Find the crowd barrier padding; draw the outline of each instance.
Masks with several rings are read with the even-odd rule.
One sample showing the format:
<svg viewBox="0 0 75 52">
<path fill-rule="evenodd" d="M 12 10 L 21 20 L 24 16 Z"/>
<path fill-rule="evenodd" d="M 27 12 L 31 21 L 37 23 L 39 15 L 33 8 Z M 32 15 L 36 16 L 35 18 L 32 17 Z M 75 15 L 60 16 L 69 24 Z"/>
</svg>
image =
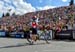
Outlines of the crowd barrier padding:
<svg viewBox="0 0 75 52">
<path fill-rule="evenodd" d="M 2 30 L 0 30 L 0 37 L 6 37 L 6 32 Z"/>
<path fill-rule="evenodd" d="M 12 32 L 10 35 L 10 37 L 15 38 L 24 38 L 24 34 L 21 32 Z"/>
<path fill-rule="evenodd" d="M 59 32 L 55 32 L 55 39 L 72 39 L 73 37 L 73 32 L 72 34 L 73 30 L 63 30 Z"/>
</svg>

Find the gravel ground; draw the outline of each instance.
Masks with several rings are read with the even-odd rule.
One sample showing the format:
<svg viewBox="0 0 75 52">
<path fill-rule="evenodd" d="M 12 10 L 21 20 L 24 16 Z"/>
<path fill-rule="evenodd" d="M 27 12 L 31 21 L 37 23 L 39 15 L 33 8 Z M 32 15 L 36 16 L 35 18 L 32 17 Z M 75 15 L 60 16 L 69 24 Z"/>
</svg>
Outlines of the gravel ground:
<svg viewBox="0 0 75 52">
<path fill-rule="evenodd" d="M 49 40 L 50 44 L 46 44 L 45 41 L 40 40 L 42 41 L 38 41 L 33 45 L 29 45 L 27 41 L 25 40 L 27 39 L 20 39 L 6 38 L 0 38 L 0 52 L 75 52 L 75 42 L 73 41 L 67 41 L 69 40 L 61 41 L 56 41 L 52 40 L 54 41 L 50 41 Z"/>
</svg>

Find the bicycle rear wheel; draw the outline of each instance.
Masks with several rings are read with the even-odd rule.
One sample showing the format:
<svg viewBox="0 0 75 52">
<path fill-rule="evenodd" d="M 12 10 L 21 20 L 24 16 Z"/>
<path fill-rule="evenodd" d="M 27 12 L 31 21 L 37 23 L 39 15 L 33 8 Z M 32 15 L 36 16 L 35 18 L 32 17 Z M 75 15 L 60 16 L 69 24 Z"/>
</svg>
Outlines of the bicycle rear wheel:
<svg viewBox="0 0 75 52">
<path fill-rule="evenodd" d="M 49 44 L 49 39 L 48 35 L 45 34 L 44 36 L 44 40 L 47 41 L 45 42 Z"/>
</svg>

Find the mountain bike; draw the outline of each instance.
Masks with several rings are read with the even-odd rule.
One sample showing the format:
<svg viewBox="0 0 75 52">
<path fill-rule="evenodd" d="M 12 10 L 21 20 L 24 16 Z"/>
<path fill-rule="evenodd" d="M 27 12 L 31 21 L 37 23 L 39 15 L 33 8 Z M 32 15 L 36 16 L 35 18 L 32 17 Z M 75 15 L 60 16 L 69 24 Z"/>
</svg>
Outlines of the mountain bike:
<svg viewBox="0 0 75 52">
<path fill-rule="evenodd" d="M 41 41 L 39 40 L 43 40 L 48 44 L 49 44 L 50 38 L 49 31 L 39 31 L 35 37 L 36 39 L 34 41 L 30 38 L 32 38 L 31 35 L 29 39 L 28 37 L 27 40 L 30 44 L 35 44 L 33 43 L 37 41 L 37 40 Z"/>
</svg>

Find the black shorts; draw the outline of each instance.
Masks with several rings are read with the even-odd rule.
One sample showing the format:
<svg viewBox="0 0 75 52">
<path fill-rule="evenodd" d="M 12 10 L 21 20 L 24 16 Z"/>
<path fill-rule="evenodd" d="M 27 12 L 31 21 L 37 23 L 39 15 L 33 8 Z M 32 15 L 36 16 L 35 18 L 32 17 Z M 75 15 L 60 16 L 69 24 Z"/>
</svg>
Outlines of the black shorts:
<svg viewBox="0 0 75 52">
<path fill-rule="evenodd" d="M 32 28 L 32 34 L 37 34 L 37 29 L 36 28 Z"/>
</svg>

